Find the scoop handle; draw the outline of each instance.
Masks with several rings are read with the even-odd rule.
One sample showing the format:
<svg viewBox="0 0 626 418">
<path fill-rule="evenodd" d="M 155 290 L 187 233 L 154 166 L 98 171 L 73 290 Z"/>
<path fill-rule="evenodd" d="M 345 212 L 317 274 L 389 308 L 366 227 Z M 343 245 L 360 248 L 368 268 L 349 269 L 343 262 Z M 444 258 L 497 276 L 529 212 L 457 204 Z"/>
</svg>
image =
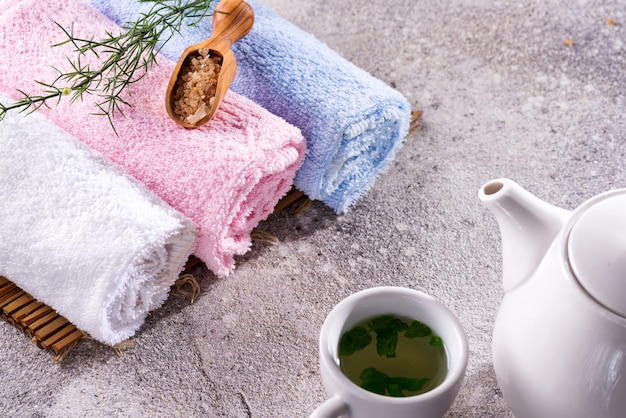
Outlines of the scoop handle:
<svg viewBox="0 0 626 418">
<path fill-rule="evenodd" d="M 221 0 L 214 9 L 212 18 L 213 28 L 211 38 L 215 40 L 219 39 L 223 44 L 223 46 L 229 49 L 237 41 L 249 33 L 252 28 L 254 21 L 254 13 L 250 5 L 242 0 Z"/>
</svg>

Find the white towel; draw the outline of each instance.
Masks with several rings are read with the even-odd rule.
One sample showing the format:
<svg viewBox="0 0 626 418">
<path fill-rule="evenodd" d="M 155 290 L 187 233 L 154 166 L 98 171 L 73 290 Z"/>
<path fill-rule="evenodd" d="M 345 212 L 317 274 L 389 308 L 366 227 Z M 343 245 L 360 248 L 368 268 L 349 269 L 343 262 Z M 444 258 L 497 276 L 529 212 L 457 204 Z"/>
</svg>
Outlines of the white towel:
<svg viewBox="0 0 626 418">
<path fill-rule="evenodd" d="M 24 115 L 10 113 L 0 124 L 0 273 L 39 300 L 49 305 L 83 331 L 106 344 L 115 344 L 131 336 L 143 323 L 148 312 L 161 305 L 194 248 L 197 228 L 192 221 L 173 209 L 138 181 L 132 178 L 112 163 L 74 138 L 39 114 Z M 0 93 L 0 100 L 5 103 L 11 99 Z"/>
</svg>

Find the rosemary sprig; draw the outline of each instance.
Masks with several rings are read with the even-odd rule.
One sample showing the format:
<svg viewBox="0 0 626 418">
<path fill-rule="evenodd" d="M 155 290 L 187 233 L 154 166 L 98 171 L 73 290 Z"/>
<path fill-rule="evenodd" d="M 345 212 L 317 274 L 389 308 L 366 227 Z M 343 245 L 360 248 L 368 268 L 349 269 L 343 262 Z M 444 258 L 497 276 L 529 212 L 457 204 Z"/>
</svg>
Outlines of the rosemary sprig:
<svg viewBox="0 0 626 418">
<path fill-rule="evenodd" d="M 185 19 L 191 19 L 185 24 L 193 26 L 212 14 L 210 8 L 212 0 L 137 0 L 142 3 L 154 3 L 147 13 L 143 13 L 133 22 L 128 22 L 122 26 L 122 32 L 118 35 L 108 32 L 103 39 L 86 39 L 75 36 L 73 24 L 68 30 L 55 21 L 67 39 L 53 46 L 72 44 L 76 55 L 74 59 L 66 57 L 72 69 L 66 72 L 56 69 L 59 74 L 50 84 L 34 80 L 44 88 L 40 94 L 30 94 L 18 89 L 22 97 L 12 104 L 0 104 L 0 121 L 12 110 L 31 113 L 44 106 L 50 108 L 50 101 L 58 104 L 63 96 L 69 95 L 71 102 L 82 99 L 85 94 L 93 94 L 101 99 L 95 103 L 98 110 L 95 114 L 106 116 L 114 130 L 113 119 L 117 112 L 123 115 L 122 106 L 131 106 L 121 95 L 130 85 L 140 80 L 157 62 L 157 54 L 164 44 L 180 31 Z M 101 59 L 99 68 L 93 68 L 82 59 L 88 54 L 92 54 Z"/>
</svg>

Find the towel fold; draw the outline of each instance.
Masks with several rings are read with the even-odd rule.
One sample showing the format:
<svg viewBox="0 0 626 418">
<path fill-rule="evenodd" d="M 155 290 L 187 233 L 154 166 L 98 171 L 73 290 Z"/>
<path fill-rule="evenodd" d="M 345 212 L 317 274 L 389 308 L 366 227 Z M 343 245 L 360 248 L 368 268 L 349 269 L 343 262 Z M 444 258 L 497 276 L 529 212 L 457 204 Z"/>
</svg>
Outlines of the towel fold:
<svg viewBox="0 0 626 418">
<path fill-rule="evenodd" d="M 177 125 L 168 117 L 164 107 L 164 92 L 175 63 L 159 56 L 158 63 L 142 80 L 131 85 L 130 95 L 123 96 L 133 107 L 123 108 L 124 116 L 116 115 L 114 121 L 117 137 L 106 117 L 93 116 L 95 97 L 86 94 L 83 99 L 70 104 L 68 99 L 41 110 L 48 118 L 77 138 L 118 164 L 171 205 L 192 219 L 199 226 L 198 243 L 194 254 L 220 277 L 227 276 L 234 267 L 234 256 L 244 254 L 251 245 L 250 233 L 258 223 L 269 215 L 278 201 L 290 188 L 304 157 L 305 141 L 299 130 L 246 98 L 229 91 L 215 117 L 210 123 L 198 129 L 188 130 Z M 16 88 L 31 93 L 41 92 L 41 87 L 32 80 L 50 82 L 57 77 L 57 69 L 67 72 L 70 67 L 65 56 L 76 58 L 72 45 L 50 46 L 66 39 L 55 22 L 66 28 L 72 28 L 76 37 L 101 39 L 109 32 L 119 33 L 120 28 L 96 10 L 82 2 L 58 0 L 23 0 L 7 8 L 0 17 L 0 89 L 16 94 Z M 84 65 L 96 59 L 88 54 L 80 59 Z"/>
<path fill-rule="evenodd" d="M 17 114 L 8 116 L 0 124 L 0 257 L 0 275 L 8 278 L 36 298 L 52 307 L 83 331 L 104 343 L 115 344 L 129 337 L 142 325 L 148 312 L 162 305 L 194 247 L 197 230 L 192 221 L 173 209 L 138 181 L 39 114 L 25 116 Z M 8 96 L 0 95 L 0 100 L 7 100 Z"/>
<path fill-rule="evenodd" d="M 238 72 L 231 88 L 300 128 L 307 141 L 308 155 L 295 180 L 295 185 L 313 199 L 320 200 L 342 214 L 365 192 L 371 187 L 378 176 L 391 162 L 407 134 L 410 120 L 410 105 L 400 93 L 365 71 L 355 66 L 310 34 L 298 28 L 267 8 L 257 0 L 248 0 L 255 13 L 255 21 L 252 31 L 232 47 L 237 60 Z M 152 5 L 132 0 L 85 0 L 117 23 L 134 21 L 140 13 L 146 13 Z M 185 47 L 208 38 L 211 32 L 212 22 L 208 19 L 196 26 L 183 26 L 181 33 L 165 44 L 161 52 L 172 60 L 178 60 Z"/>
</svg>

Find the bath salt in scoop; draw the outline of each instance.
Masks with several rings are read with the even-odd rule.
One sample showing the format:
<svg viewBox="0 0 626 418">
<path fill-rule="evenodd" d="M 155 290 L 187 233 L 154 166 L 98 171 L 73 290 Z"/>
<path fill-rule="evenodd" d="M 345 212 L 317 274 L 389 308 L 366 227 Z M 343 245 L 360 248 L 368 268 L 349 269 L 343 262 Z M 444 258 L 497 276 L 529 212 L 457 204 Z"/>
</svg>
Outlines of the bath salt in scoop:
<svg viewBox="0 0 626 418">
<path fill-rule="evenodd" d="M 186 48 L 179 60 L 173 72 L 167 87 L 166 96 L 166 109 L 171 118 L 178 124 L 187 128 L 195 128 L 207 123 L 214 115 L 234 79 L 237 67 L 235 57 L 230 48 L 237 41 L 249 33 L 254 21 L 254 14 L 252 9 L 244 0 L 221 0 L 217 5 L 213 13 L 213 29 L 211 37 L 207 40 Z"/>
</svg>

